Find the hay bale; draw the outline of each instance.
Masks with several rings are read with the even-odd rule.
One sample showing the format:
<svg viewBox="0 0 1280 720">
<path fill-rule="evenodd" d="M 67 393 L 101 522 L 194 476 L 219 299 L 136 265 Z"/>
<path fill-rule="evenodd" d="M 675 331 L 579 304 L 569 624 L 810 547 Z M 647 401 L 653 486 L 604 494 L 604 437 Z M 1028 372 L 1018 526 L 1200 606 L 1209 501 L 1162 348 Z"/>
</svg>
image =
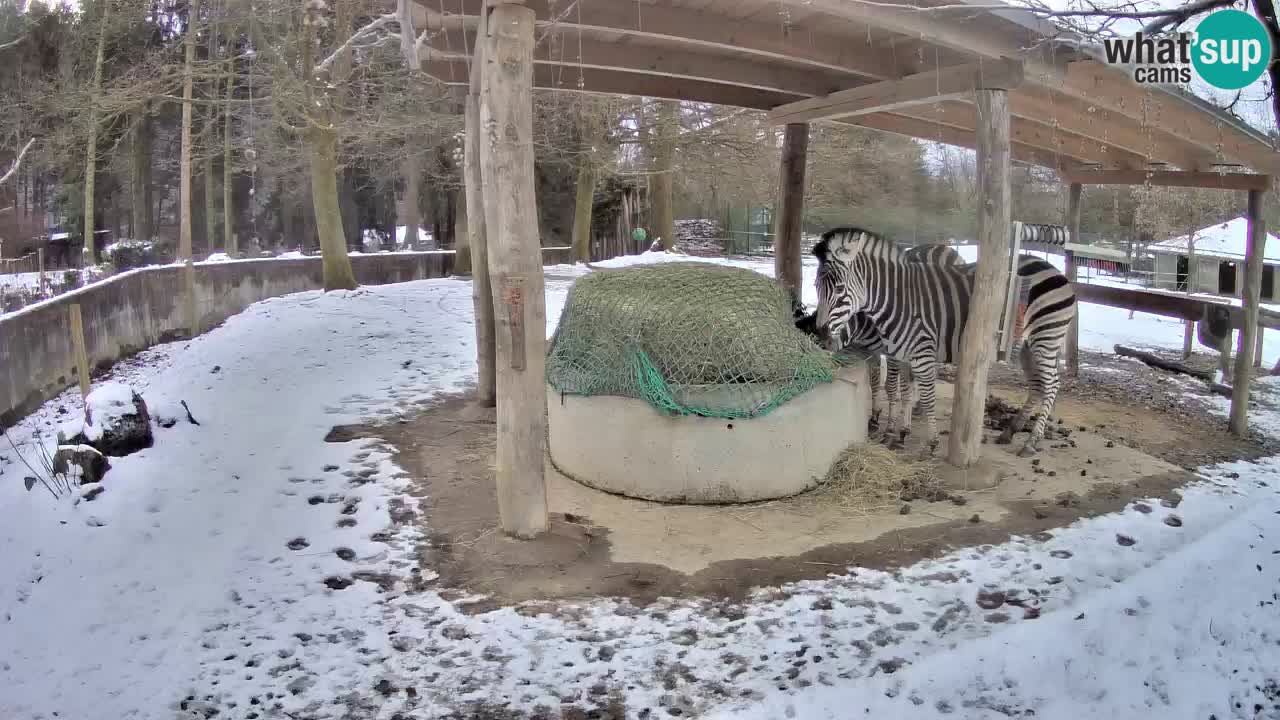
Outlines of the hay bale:
<svg viewBox="0 0 1280 720">
<path fill-rule="evenodd" d="M 834 461 L 819 491 L 824 502 L 830 502 L 854 512 L 868 512 L 878 509 L 895 508 L 902 502 L 917 500 L 936 501 L 950 499 L 950 493 L 943 487 L 934 461 L 910 460 L 878 443 L 847 447 Z"/>
<path fill-rule="evenodd" d="M 644 399 L 658 409 L 682 415 L 733 418 L 760 416 L 817 385 L 833 381 L 835 364 L 830 355 L 794 326 L 790 295 L 770 277 L 745 269 L 698 262 L 678 262 L 593 272 L 577 280 L 571 289 L 547 355 L 547 381 L 559 392 L 581 395 L 616 395 Z"/>
</svg>

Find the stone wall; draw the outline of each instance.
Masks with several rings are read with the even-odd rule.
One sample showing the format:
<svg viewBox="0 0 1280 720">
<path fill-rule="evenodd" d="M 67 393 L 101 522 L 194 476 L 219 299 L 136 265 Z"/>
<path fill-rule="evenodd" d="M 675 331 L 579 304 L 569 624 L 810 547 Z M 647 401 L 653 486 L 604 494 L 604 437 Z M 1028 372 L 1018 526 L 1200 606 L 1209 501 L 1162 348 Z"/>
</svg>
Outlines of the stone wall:
<svg viewBox="0 0 1280 720">
<path fill-rule="evenodd" d="M 161 342 L 186 336 L 183 267 L 165 266 L 128 271 L 101 282 L 0 317 L 0 428 L 8 427 L 76 381 L 68 307 L 76 302 L 81 306 L 89 365 L 95 370 L 111 366 L 115 361 Z M 199 327 L 206 331 L 262 299 L 322 288 L 322 265 L 318 257 L 290 259 L 268 259 L 196 264 L 194 270 Z M 353 270 L 360 285 L 376 285 L 444 277 L 452 274 L 454 253 L 450 251 L 352 255 Z M 570 263 L 569 248 L 544 248 L 545 264 Z"/>
</svg>

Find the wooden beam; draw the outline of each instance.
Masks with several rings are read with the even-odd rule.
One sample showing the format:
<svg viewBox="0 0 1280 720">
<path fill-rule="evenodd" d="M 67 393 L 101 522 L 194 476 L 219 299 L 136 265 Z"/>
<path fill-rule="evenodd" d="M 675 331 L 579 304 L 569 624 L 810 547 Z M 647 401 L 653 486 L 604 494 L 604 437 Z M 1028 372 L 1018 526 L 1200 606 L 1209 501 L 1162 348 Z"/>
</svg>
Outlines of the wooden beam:
<svg viewBox="0 0 1280 720">
<path fill-rule="evenodd" d="M 1044 87 L 1027 83 L 1010 94 L 1010 107 L 1012 116 L 1048 125 L 1058 131 L 1070 133 L 1096 143 L 1100 138 L 1107 144 L 1126 150 L 1144 159 L 1143 167 L 1152 162 L 1162 162 L 1186 169 L 1209 166 L 1217 160 L 1212 152 L 1189 144 L 1157 127 L 1146 126 L 1130 117 Z"/>
<path fill-rule="evenodd" d="M 1044 84 L 1090 103 L 1096 107 L 1108 109 L 1139 121 L 1143 126 L 1168 133 L 1188 143 L 1209 151 L 1218 163 L 1235 163 L 1269 174 L 1280 174 L 1280 154 L 1258 134 L 1241 127 L 1237 121 L 1220 112 L 1210 112 L 1207 105 L 1170 91 L 1134 84 L 1123 70 L 1105 65 L 1095 60 L 1084 60 L 1069 63 L 1061 74 L 1046 79 Z M 1203 165 L 1195 169 L 1210 169 Z"/>
<path fill-rule="evenodd" d="M 992 62 L 970 64 L 912 75 L 898 80 L 890 80 L 838 91 L 821 97 L 798 101 L 775 108 L 769 114 L 770 123 L 775 125 L 854 116 L 897 110 L 922 103 L 969 97 L 979 87 L 1011 88 L 1020 85 L 1024 79 L 1022 63 L 1014 60 L 1004 59 Z"/>
<path fill-rule="evenodd" d="M 976 94 L 979 122 L 977 133 L 978 234 L 979 246 L 978 264 L 958 358 L 949 442 L 948 460 L 952 465 L 963 468 L 973 466 L 979 459 L 983 434 L 988 372 L 995 346 L 993 341 L 1001 309 L 1001 298 L 1007 282 L 1011 224 L 1010 151 L 1008 92 L 1000 89 L 981 89 Z"/>
<path fill-rule="evenodd" d="M 1040 34 L 1029 30 L 1018 32 L 1014 26 L 1003 26 L 989 14 L 977 9 L 960 12 L 928 12 L 917 6 L 903 4 L 850 2 L 846 0 L 795 0 L 806 8 L 845 18 L 872 27 L 891 31 L 971 55 L 975 54 L 990 58 L 1031 56 L 1043 52 L 1034 45 L 1035 41 L 1043 39 Z"/>
<path fill-rule="evenodd" d="M 632 72 L 586 68 L 581 72 L 568 72 L 564 67 L 548 65 L 536 65 L 533 72 L 534 88 L 598 94 L 635 96 L 709 103 L 760 110 L 765 110 L 803 97 L 795 93 L 748 88 L 690 79 L 658 76 Z M 433 59 L 423 65 L 427 73 L 450 85 L 465 83 L 466 65 L 461 62 Z M 451 74 L 462 79 L 450 81 Z"/>
<path fill-rule="evenodd" d="M 1038 121 L 1017 117 L 1011 117 L 1011 141 L 1017 145 L 1036 147 L 1052 154 L 1063 154 L 1089 164 L 1098 164 L 1108 167 L 1135 168 L 1145 167 L 1146 157 L 1107 144 L 1096 139 L 1064 131 Z M 952 101 L 906 108 L 897 114 L 912 116 L 927 122 L 942 121 L 957 127 L 972 129 L 976 127 L 977 117 L 974 105 Z"/>
<path fill-rule="evenodd" d="M 582 39 L 552 34 L 549 41 L 535 47 L 535 64 L 558 66 L 560 73 L 576 81 L 576 70 L 588 68 L 625 71 L 662 77 L 684 78 L 751 88 L 780 91 L 808 96 L 822 95 L 848 85 L 849 75 L 812 68 L 801 68 L 752 57 L 730 56 L 698 47 L 680 47 L 645 45 L 638 42 L 608 42 L 589 37 Z M 431 56 L 444 60 L 466 58 L 458 49 L 474 46 L 474 33 L 469 31 L 449 31 L 433 41 Z"/>
<path fill-rule="evenodd" d="M 854 124 L 873 129 L 974 149 L 976 144 L 973 129 L 901 115 L 885 113 L 858 117 L 849 121 Z M 1011 142 L 1011 156 L 1014 160 L 1053 169 L 1068 169 L 1082 167 L 1087 162 L 1066 152 L 1060 153 L 1018 143 Z"/>
<path fill-rule="evenodd" d="M 1082 186 L 1076 182 L 1069 185 L 1067 215 L 1069 239 L 1070 244 L 1080 244 L 1081 240 L 1080 230 L 1081 212 Z M 1077 377 L 1079 373 L 1079 313 L 1077 304 L 1077 311 L 1072 317 L 1066 339 L 1066 363 L 1068 376 Z M 1073 250 L 1065 250 L 1065 273 L 1068 280 L 1076 284 L 1078 272 L 1076 259 Z"/>
<path fill-rule="evenodd" d="M 779 188 L 779 205 L 774 244 L 775 278 L 792 293 L 793 302 L 799 303 L 803 285 L 801 238 L 809 127 L 806 123 L 786 124 L 781 157 Z"/>
<path fill-rule="evenodd" d="M 496 479 L 500 521 L 503 531 L 518 538 L 532 538 L 548 530 L 548 517 L 544 470 L 546 435 L 545 347 L 545 299 L 534 183 L 532 120 L 532 81 L 535 13 L 531 8 L 501 3 L 491 9 L 484 43 L 479 128 L 497 128 L 480 140 L 482 175 L 494 192 L 484 198 L 496 329 L 497 448 L 496 453 Z"/>
<path fill-rule="evenodd" d="M 1271 185 L 1271 176 L 1245 173 L 1222 173 L 1195 171 L 1120 170 L 1098 171 L 1084 168 L 1079 170 L 1063 172 L 1062 177 L 1065 182 L 1102 185 L 1145 185 L 1175 187 L 1187 187 L 1228 190 L 1267 191 Z"/>
<path fill-rule="evenodd" d="M 907 62 L 868 43 L 852 42 L 833 33 L 789 28 L 778 22 L 761 22 L 740 19 L 732 20 L 721 14 L 671 5 L 581 1 L 566 14 L 564 0 L 528 0 L 525 4 L 535 10 L 540 34 L 557 33 L 573 44 L 580 37 L 621 35 L 677 43 L 692 48 L 728 50 L 737 55 L 745 54 L 794 67 L 818 68 L 843 74 L 851 78 L 871 81 L 901 77 L 912 69 Z M 417 0 L 414 23 L 431 31 L 474 27 L 484 0 L 447 0 L 444 7 L 448 14 L 441 14 L 439 3 L 428 0 Z"/>
<path fill-rule="evenodd" d="M 469 83 L 463 96 L 464 106 L 464 193 L 467 219 L 466 226 L 472 285 L 472 297 L 475 322 L 477 365 L 478 370 L 476 402 L 480 407 L 494 407 L 497 401 L 496 378 L 496 340 L 495 317 L 486 229 L 484 188 L 481 164 L 480 108 L 484 62 L 483 51 L 486 43 L 473 44 L 474 60 L 471 64 Z M 483 21 L 481 37 L 485 35 Z"/>
<path fill-rule="evenodd" d="M 1242 299 L 1244 322 L 1240 332 L 1233 380 L 1229 427 L 1233 435 L 1243 438 L 1248 437 L 1248 407 L 1255 343 L 1260 331 L 1258 326 L 1260 293 L 1264 256 L 1267 238 L 1263 213 L 1263 202 L 1264 190 L 1255 189 L 1248 192 L 1248 221 L 1249 233 L 1242 290 Z"/>
</svg>

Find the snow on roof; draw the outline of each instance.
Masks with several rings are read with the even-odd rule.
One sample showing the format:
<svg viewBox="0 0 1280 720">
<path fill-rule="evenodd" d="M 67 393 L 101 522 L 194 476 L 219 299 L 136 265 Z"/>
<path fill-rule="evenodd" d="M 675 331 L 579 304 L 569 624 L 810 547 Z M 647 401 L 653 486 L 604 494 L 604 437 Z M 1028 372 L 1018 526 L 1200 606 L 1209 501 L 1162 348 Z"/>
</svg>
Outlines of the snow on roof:
<svg viewBox="0 0 1280 720">
<path fill-rule="evenodd" d="M 1199 255 L 1241 259 L 1245 257 L 1248 237 L 1248 223 L 1246 217 L 1239 217 L 1224 223 L 1216 224 L 1200 229 L 1194 233 L 1194 252 Z M 1153 244 L 1150 248 L 1151 252 L 1186 253 L 1190 236 L 1184 235 Z M 1268 233 L 1264 256 L 1265 260 L 1280 262 L 1280 238 L 1273 234 Z"/>
</svg>

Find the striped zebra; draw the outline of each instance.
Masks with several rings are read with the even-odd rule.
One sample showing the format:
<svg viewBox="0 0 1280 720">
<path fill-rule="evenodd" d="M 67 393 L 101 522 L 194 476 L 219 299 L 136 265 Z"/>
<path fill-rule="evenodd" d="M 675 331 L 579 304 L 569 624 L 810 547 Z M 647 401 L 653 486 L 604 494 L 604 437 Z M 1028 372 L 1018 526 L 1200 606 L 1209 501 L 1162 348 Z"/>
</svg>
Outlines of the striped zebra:
<svg viewBox="0 0 1280 720">
<path fill-rule="evenodd" d="M 868 354 L 875 362 L 875 369 L 868 374 L 874 399 L 871 424 L 878 427 L 880 415 L 887 408 L 887 426 L 884 430 L 884 436 L 892 439 L 900 427 L 910 428 L 915 387 L 909 366 L 904 365 L 887 353 L 884 342 L 871 318 L 863 312 L 852 315 L 849 321 L 840 327 L 834 346 L 843 349 L 856 349 Z M 903 260 L 941 266 L 960 266 L 965 263 L 958 252 L 949 246 L 938 244 L 922 244 L 902 250 Z M 805 314 L 803 306 L 797 306 L 795 313 L 796 326 L 821 341 L 825 337 L 818 327 L 816 313 Z M 884 384 L 880 382 L 879 360 L 882 356 L 886 362 Z"/>
<path fill-rule="evenodd" d="M 920 388 L 920 400 L 926 423 L 925 444 L 931 454 L 938 442 L 935 413 L 935 383 L 938 363 L 953 363 L 958 356 L 975 277 L 976 265 L 942 265 L 908 261 L 903 250 L 888 240 L 863 229 L 842 227 L 827 231 L 812 251 L 819 261 L 817 284 L 819 300 L 814 323 L 834 350 L 831 331 L 844 327 L 860 312 L 871 319 L 889 356 L 908 364 Z M 1029 290 L 1020 355 L 1022 367 L 1030 385 L 1029 396 L 1012 422 L 1010 434 L 1022 431 L 1034 410 L 1037 417 L 1021 455 L 1035 454 L 1056 399 L 1060 382 L 1058 360 L 1064 349 L 1067 330 L 1075 312 L 1075 293 L 1066 277 L 1043 259 L 1020 255 L 1016 274 Z"/>
</svg>

